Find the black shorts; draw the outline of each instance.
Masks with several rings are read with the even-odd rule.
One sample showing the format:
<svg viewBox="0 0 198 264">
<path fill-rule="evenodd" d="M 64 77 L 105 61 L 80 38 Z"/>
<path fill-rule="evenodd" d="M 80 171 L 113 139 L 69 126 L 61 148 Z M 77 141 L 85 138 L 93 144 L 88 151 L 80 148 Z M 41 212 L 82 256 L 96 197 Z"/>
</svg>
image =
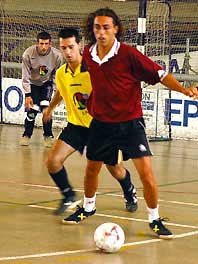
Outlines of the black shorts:
<svg viewBox="0 0 198 264">
<path fill-rule="evenodd" d="M 48 81 L 41 86 L 37 86 L 33 84 L 31 84 L 31 96 L 33 100 L 34 105 L 37 105 L 39 107 L 46 106 L 44 107 L 48 106 L 52 96 L 53 90 L 52 82 L 50 81 Z"/>
<path fill-rule="evenodd" d="M 87 145 L 87 158 L 90 160 L 99 161 L 103 161 L 105 164 L 114 165 L 118 163 L 119 150 L 121 151 L 123 160 L 133 159 L 138 158 L 145 156 L 150 156 L 152 155 L 149 147 L 145 131 L 145 124 L 143 118 L 139 118 L 134 120 L 118 123 L 106 123 L 98 121 L 93 119 L 90 125 L 89 132 L 89 139 Z"/>
<path fill-rule="evenodd" d="M 76 150 L 78 150 L 82 155 L 84 150 L 84 149 L 87 144 L 88 139 L 89 129 L 85 127 L 74 125 L 70 123 L 68 123 L 66 127 L 63 129 L 58 138 L 68 144 Z"/>
</svg>

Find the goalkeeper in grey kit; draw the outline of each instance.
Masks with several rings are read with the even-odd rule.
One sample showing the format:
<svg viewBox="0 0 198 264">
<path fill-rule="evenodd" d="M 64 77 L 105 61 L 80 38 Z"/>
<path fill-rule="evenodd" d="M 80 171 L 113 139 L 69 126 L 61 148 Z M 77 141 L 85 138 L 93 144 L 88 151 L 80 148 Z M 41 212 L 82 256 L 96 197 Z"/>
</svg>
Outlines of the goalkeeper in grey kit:
<svg viewBox="0 0 198 264">
<path fill-rule="evenodd" d="M 44 31 L 37 34 L 37 43 L 27 48 L 23 54 L 22 59 L 22 86 L 25 93 L 25 108 L 27 111 L 27 115 L 25 119 L 24 125 L 25 129 L 23 134 L 20 140 L 20 145 L 28 146 L 31 136 L 32 136 L 36 117 L 38 113 L 43 111 L 49 104 L 53 91 L 55 83 L 54 81 L 55 77 L 56 70 L 63 64 L 64 60 L 60 51 L 52 46 L 51 39 L 51 35 Z M 47 122 L 48 123 L 43 123 L 43 133 L 45 145 L 47 147 L 51 147 L 53 141 L 52 124 L 52 119 Z"/>
</svg>

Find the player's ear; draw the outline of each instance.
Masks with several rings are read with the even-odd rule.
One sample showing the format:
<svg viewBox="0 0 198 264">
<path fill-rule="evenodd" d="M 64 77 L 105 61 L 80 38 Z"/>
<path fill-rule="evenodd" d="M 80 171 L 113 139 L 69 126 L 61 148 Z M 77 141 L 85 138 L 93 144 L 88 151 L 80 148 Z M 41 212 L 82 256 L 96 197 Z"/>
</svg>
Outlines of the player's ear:
<svg viewBox="0 0 198 264">
<path fill-rule="evenodd" d="M 82 42 L 80 42 L 78 43 L 80 52 L 81 56 L 83 52 L 83 47 Z"/>
<path fill-rule="evenodd" d="M 116 25 L 114 25 L 114 29 L 115 35 L 118 33 L 119 27 Z"/>
<path fill-rule="evenodd" d="M 82 49 L 82 43 L 81 40 L 78 44 L 80 49 Z"/>
</svg>

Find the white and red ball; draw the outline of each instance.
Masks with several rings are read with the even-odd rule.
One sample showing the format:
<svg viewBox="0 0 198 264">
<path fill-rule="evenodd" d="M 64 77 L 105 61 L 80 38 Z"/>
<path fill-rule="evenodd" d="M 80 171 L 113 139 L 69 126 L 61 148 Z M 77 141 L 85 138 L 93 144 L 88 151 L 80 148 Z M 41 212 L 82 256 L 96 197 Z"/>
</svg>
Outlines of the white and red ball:
<svg viewBox="0 0 198 264">
<path fill-rule="evenodd" d="M 94 240 L 97 248 L 99 248 L 102 252 L 106 252 L 110 253 L 118 251 L 124 243 L 125 237 L 124 231 L 123 230 L 118 224 L 114 223 L 104 223 L 99 226 L 96 229 L 94 233 Z"/>
</svg>

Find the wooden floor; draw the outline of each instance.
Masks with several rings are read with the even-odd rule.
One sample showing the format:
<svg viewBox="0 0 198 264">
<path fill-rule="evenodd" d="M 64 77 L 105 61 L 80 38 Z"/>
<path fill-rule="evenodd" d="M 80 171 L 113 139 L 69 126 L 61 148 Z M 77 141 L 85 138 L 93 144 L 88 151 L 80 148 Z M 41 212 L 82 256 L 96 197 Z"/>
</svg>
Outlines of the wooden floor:
<svg viewBox="0 0 198 264">
<path fill-rule="evenodd" d="M 102 169 L 97 198 L 97 213 L 79 225 L 67 226 L 61 224 L 62 217 L 53 215 L 53 211 L 56 207 L 61 196 L 48 174 L 44 163 L 48 150 L 43 147 L 42 129 L 35 129 L 30 147 L 20 147 L 18 141 L 23 131 L 23 127 L 0 125 L 0 264 L 6 263 L 19 264 L 59 264 L 64 263 L 87 264 L 111 264 L 168 264 L 176 263 L 183 264 L 198 264 L 198 142 L 188 141 L 178 141 L 150 143 L 153 154 L 153 166 L 159 188 L 159 196 L 160 216 L 169 218 L 168 227 L 176 235 L 172 241 L 163 241 L 158 239 L 149 228 L 145 203 L 142 196 L 142 185 L 130 160 L 124 164 L 131 172 L 133 176 L 133 181 L 137 189 L 139 207 L 137 212 L 133 213 L 125 211 L 124 202 L 119 185 L 107 172 L 105 168 Z M 95 227 L 105 222 L 115 222 L 122 226 L 126 237 L 125 244 L 118 253 L 111 254 L 104 254 L 96 250 L 93 238 Z M 75 152 L 66 162 L 71 182 L 77 192 L 79 198 L 83 197 L 83 178 L 86 159 Z"/>
</svg>

